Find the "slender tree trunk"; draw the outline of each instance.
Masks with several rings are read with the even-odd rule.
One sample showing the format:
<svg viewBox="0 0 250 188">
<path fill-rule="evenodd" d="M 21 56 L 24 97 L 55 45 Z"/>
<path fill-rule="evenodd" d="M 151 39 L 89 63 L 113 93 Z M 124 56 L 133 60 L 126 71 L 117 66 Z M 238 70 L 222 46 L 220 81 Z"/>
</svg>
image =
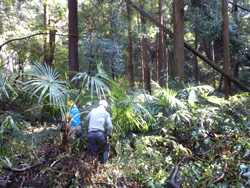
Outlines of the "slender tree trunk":
<svg viewBox="0 0 250 188">
<path fill-rule="evenodd" d="M 233 58 L 232 59 L 233 63 L 233 67 L 234 77 L 237 78 L 238 78 L 239 65 L 238 64 L 237 59 Z"/>
<path fill-rule="evenodd" d="M 229 28 L 228 11 L 228 1 L 226 0 L 222 0 L 222 14 L 223 20 L 222 24 L 223 48 L 223 67 L 224 71 L 230 74 L 230 61 L 229 44 Z M 225 94 L 225 99 L 228 99 L 231 94 L 231 83 L 229 79 L 225 77 L 224 76 Z"/>
<path fill-rule="evenodd" d="M 185 77 L 184 68 L 184 0 L 173 0 L 173 4 L 174 20 L 174 71 L 174 79 L 177 77 L 182 81 L 184 82 Z"/>
<path fill-rule="evenodd" d="M 144 58 L 143 53 L 143 40 L 141 37 L 140 41 L 140 45 L 141 59 L 141 80 L 142 88 L 145 88 L 145 82 L 144 77 L 145 79 L 144 72 L 144 60 L 143 56 Z"/>
<path fill-rule="evenodd" d="M 208 42 L 204 37 L 203 41 L 203 45 L 204 51 L 208 59 L 212 61 L 212 52 L 213 54 L 212 50 L 213 46 L 212 48 L 212 44 L 209 40 Z M 212 78 L 213 80 L 213 76 L 212 74 Z M 210 79 L 210 78 L 211 77 L 207 78 Z M 214 69 L 213 70 L 214 72 Z"/>
<path fill-rule="evenodd" d="M 237 3 L 238 0 L 233 0 L 233 2 L 235 5 L 234 7 L 233 5 L 232 11 L 232 15 L 235 17 L 238 10 Z"/>
<path fill-rule="evenodd" d="M 197 55 L 193 56 L 196 58 L 194 58 L 195 66 L 195 82 L 198 83 L 199 79 L 199 73 L 198 60 Z M 195 30 L 195 50 L 198 50 L 198 32 L 196 27 Z"/>
<path fill-rule="evenodd" d="M 56 33 L 58 31 L 54 30 L 50 30 L 50 34 L 49 37 L 50 35 L 49 42 L 49 50 L 48 65 L 49 65 L 53 67 L 55 66 L 54 57 L 55 59 L 55 49 Z"/>
<path fill-rule="evenodd" d="M 69 18 L 69 70 L 72 71 L 77 71 L 79 70 L 78 57 L 78 45 L 77 47 L 78 41 L 78 28 L 77 9 L 77 0 L 68 0 Z M 74 75 L 75 74 L 70 74 L 70 79 L 72 79 Z"/>
<path fill-rule="evenodd" d="M 232 2 L 236 5 L 233 6 L 232 12 L 233 20 L 234 18 L 236 25 L 237 23 L 238 29 L 238 33 L 239 31 L 239 25 L 240 25 L 237 18 L 237 10 L 238 12 L 237 1 L 239 0 L 235 0 Z M 234 77 L 238 78 L 238 73 L 239 67 L 237 62 L 237 58 L 235 57 L 233 57 L 233 65 Z"/>
<path fill-rule="evenodd" d="M 146 90 L 150 93 L 151 93 L 151 79 L 149 66 L 147 45 L 146 31 L 145 26 L 146 22 L 144 17 L 145 16 L 141 15 L 141 20 L 144 36 L 143 34 L 142 43 L 142 50 L 143 48 L 142 52 L 144 65 L 143 67 L 144 71 L 143 70 L 144 74 L 144 85 Z"/>
<path fill-rule="evenodd" d="M 168 88 L 169 74 L 169 59 L 168 48 L 167 39 L 167 35 L 168 34 L 164 33 L 164 42 L 163 46 L 164 52 L 164 71 L 166 83 L 166 88 Z"/>
<path fill-rule="evenodd" d="M 172 80 L 173 78 L 173 53 L 171 53 L 168 46 L 169 42 L 168 43 L 168 38 L 166 38 L 167 52 L 168 50 L 169 63 L 168 61 L 169 65 L 169 76 Z"/>
<path fill-rule="evenodd" d="M 110 28 L 109 37 L 112 42 L 114 41 L 114 37 L 116 32 L 116 27 L 111 20 L 110 24 Z M 114 81 L 116 78 L 114 67 L 114 64 L 112 60 L 111 64 L 111 68 L 110 66 L 111 72 L 111 74 Z M 113 52 L 112 57 L 113 59 L 115 54 Z"/>
<path fill-rule="evenodd" d="M 131 20 L 131 8 L 129 4 L 127 2 L 127 13 L 129 25 L 128 32 L 128 39 L 129 37 L 128 45 L 129 61 L 129 67 L 130 77 L 130 81 L 131 87 L 135 87 L 134 74 L 134 69 L 133 52 L 133 41 L 132 37 Z"/>
<path fill-rule="evenodd" d="M 159 62 L 158 60 L 159 66 L 158 70 L 159 72 L 158 71 L 159 79 L 159 85 L 162 87 L 164 87 L 164 74 L 163 70 L 164 66 L 163 67 L 164 61 L 164 46 L 163 48 L 164 41 L 163 32 L 162 28 L 159 28 L 159 49 L 158 56 L 159 54 L 158 58 Z M 163 21 L 162 8 L 163 0 L 159 0 L 159 24 L 160 22 L 163 26 Z"/>
<path fill-rule="evenodd" d="M 45 31 L 47 31 L 49 27 L 50 23 L 49 22 L 50 18 L 49 20 L 49 7 L 46 1 L 44 1 L 44 6 L 43 4 L 44 12 L 44 27 Z M 47 65 L 49 57 L 47 56 L 49 56 L 48 53 L 49 53 L 48 50 L 49 52 L 48 47 L 49 47 L 48 36 L 46 35 L 44 35 L 44 42 L 43 51 L 44 63 L 46 63 Z"/>
<path fill-rule="evenodd" d="M 159 68 L 158 70 L 159 66 L 159 41 L 158 43 L 159 39 L 159 33 L 156 34 L 156 38 L 155 49 L 156 49 L 155 54 L 156 52 L 155 57 L 155 79 L 158 84 L 159 78 Z"/>
<path fill-rule="evenodd" d="M 212 50 L 212 61 L 215 62 L 215 52 L 214 48 L 214 44 L 213 40 L 211 44 Z M 213 87 L 216 88 L 216 82 L 215 75 L 215 71 L 213 68 Z"/>
</svg>

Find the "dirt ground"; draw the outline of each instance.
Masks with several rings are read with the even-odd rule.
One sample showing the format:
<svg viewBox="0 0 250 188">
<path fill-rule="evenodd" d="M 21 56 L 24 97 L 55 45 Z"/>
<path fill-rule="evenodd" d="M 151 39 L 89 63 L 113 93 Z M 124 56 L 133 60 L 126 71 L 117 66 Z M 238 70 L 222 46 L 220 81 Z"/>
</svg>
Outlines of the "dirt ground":
<svg viewBox="0 0 250 188">
<path fill-rule="evenodd" d="M 60 187 L 64 188 L 73 187 L 127 187 L 142 187 L 138 183 L 134 182 L 128 184 L 122 179 L 114 185 L 107 180 L 113 177 L 107 177 L 107 173 L 102 173 L 110 168 L 99 164 L 97 171 L 94 167 L 93 163 L 86 150 L 81 152 L 60 153 L 59 147 L 58 143 L 47 143 L 40 146 L 38 154 L 37 159 L 44 159 L 36 162 L 30 161 L 27 165 L 22 165 L 22 156 L 18 156 L 18 162 L 11 167 L 4 166 L 0 175 L 0 188 L 43 188 Z"/>
</svg>

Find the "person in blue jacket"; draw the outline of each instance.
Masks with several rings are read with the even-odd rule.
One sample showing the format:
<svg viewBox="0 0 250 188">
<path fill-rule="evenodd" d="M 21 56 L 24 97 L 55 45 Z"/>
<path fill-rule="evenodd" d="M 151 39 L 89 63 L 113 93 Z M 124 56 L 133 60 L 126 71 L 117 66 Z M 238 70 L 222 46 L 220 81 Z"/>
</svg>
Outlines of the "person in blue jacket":
<svg viewBox="0 0 250 188">
<path fill-rule="evenodd" d="M 81 114 L 79 110 L 75 104 L 73 103 L 75 102 L 70 101 L 68 102 L 69 110 L 69 115 L 71 119 L 70 126 L 71 126 L 70 137 L 71 140 L 75 140 L 76 134 L 81 134 L 82 130 L 81 121 Z"/>
</svg>

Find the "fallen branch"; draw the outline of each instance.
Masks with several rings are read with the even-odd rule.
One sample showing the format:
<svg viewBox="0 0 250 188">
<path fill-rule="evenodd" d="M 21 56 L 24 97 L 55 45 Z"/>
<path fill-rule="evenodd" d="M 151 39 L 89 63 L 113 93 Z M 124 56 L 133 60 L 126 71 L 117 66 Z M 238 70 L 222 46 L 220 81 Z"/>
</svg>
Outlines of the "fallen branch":
<svg viewBox="0 0 250 188">
<path fill-rule="evenodd" d="M 228 1 L 229 3 L 235 6 L 244 10 L 248 12 L 250 12 L 250 10 L 236 4 L 232 2 Z"/>
<path fill-rule="evenodd" d="M 227 168 L 227 166 L 228 162 L 226 159 L 224 167 L 224 171 L 222 175 L 215 180 L 210 183 L 212 184 L 219 182 L 224 176 Z"/>
<path fill-rule="evenodd" d="M 227 169 L 227 166 L 228 162 L 226 159 L 224 167 L 224 171 L 221 176 L 214 180 L 209 184 L 205 186 L 205 188 L 210 185 L 213 184 L 217 183 L 221 181 L 225 175 L 225 173 Z"/>
<path fill-rule="evenodd" d="M 0 45 L 0 52 L 2 48 L 2 47 L 7 44 L 14 41 L 27 39 L 38 35 L 48 35 L 50 34 L 49 33 L 35 33 L 37 34 L 33 34 L 25 37 L 19 38 L 15 38 L 5 42 L 4 43 Z M 53 35 L 62 36 L 68 36 L 77 37 L 79 36 L 72 35 L 58 34 L 54 33 L 56 34 L 51 34 L 49 35 Z"/>
<path fill-rule="evenodd" d="M 27 166 L 22 168 L 18 168 L 12 167 L 5 165 L 4 164 L 3 168 L 9 170 L 16 172 L 20 172 L 28 170 L 31 168 L 33 168 L 38 166 L 43 163 L 41 162 L 35 165 L 31 166 L 32 162 L 33 161 L 29 162 Z"/>
<path fill-rule="evenodd" d="M 223 140 L 225 139 L 221 140 L 220 140 L 215 144 L 208 150 L 206 152 L 200 153 L 201 152 L 185 157 L 183 157 L 178 163 L 175 167 L 175 169 L 169 181 L 166 181 L 166 183 L 167 183 L 173 187 L 174 188 L 180 188 L 180 186 L 176 184 L 175 180 L 176 178 L 177 172 L 178 174 L 179 167 L 181 164 L 183 162 L 188 159 L 198 156 L 203 156 L 209 153 L 210 152 L 220 143 L 227 141 L 228 140 Z"/>
</svg>

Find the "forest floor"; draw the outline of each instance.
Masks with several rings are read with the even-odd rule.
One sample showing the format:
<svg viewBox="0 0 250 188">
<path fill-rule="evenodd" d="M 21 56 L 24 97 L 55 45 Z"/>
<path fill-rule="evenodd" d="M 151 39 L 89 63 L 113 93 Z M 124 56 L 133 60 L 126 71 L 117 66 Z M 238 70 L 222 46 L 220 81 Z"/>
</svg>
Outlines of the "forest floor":
<svg viewBox="0 0 250 188">
<path fill-rule="evenodd" d="M 41 133 L 33 133 L 32 137 L 37 141 L 38 146 L 36 152 L 34 146 L 22 154 L 13 156 L 15 162 L 12 166 L 4 165 L 1 173 L 0 174 L 0 187 L 15 188 L 19 187 L 20 188 L 26 187 L 27 188 L 35 188 L 64 187 L 62 188 L 71 187 L 143 187 L 136 182 L 132 182 L 126 183 L 123 177 L 117 180 L 116 181 L 116 185 L 113 184 L 112 177 L 112 172 L 110 175 L 108 171 L 112 171 L 112 164 L 108 163 L 104 167 L 102 164 L 98 164 L 97 170 L 93 168 L 92 161 L 89 156 L 86 148 L 86 144 L 72 144 L 72 151 L 67 153 L 61 153 L 59 147 L 60 149 L 61 140 L 59 131 L 56 131 L 52 134 L 47 134 L 49 130 L 47 129 L 39 132 Z M 27 156 L 32 155 L 32 158 Z"/>
</svg>

